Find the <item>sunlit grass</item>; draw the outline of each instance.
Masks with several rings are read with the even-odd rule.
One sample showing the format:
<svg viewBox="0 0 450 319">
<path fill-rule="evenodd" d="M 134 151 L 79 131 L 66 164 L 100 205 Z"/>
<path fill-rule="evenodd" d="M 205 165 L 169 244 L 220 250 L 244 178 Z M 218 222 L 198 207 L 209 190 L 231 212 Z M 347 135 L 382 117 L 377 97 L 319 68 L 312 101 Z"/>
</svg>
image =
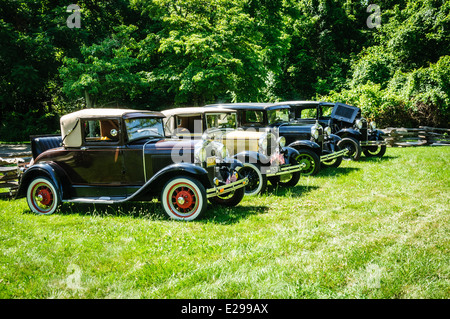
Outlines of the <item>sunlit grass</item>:
<svg viewBox="0 0 450 319">
<path fill-rule="evenodd" d="M 288 189 L 270 187 L 266 195 L 246 199 L 236 208 L 210 208 L 204 218 L 191 222 L 177 222 L 168 219 L 161 210 L 158 202 L 131 204 L 116 206 L 64 205 L 52 216 L 36 216 L 29 211 L 25 200 L 0 201 L 0 298 L 450 298 L 449 239 L 450 147 L 423 148 L 389 149 L 383 159 L 367 159 L 357 162 L 345 161 L 338 169 L 322 171 L 319 176 L 302 178 L 296 187 Z"/>
</svg>

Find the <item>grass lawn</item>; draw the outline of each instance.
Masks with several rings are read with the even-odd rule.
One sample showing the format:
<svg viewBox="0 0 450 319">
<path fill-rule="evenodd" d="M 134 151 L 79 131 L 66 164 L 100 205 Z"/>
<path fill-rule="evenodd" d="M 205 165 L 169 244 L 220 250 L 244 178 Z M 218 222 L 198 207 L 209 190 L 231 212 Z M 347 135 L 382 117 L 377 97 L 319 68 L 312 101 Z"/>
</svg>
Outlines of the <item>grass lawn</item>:
<svg viewBox="0 0 450 319">
<path fill-rule="evenodd" d="M 389 148 L 383 159 L 363 159 L 359 162 L 344 161 L 340 168 L 323 170 L 318 176 L 302 178 L 297 186 L 289 189 L 270 189 L 266 195 L 246 199 L 234 209 L 210 207 L 202 219 L 191 222 L 170 221 L 162 211 L 158 202 L 109 206 L 77 205 L 65 204 L 52 216 L 39 216 L 29 212 L 25 199 L 0 202 L 0 298 L 288 298 L 450 298 L 450 147 L 420 147 L 403 149 Z"/>
</svg>

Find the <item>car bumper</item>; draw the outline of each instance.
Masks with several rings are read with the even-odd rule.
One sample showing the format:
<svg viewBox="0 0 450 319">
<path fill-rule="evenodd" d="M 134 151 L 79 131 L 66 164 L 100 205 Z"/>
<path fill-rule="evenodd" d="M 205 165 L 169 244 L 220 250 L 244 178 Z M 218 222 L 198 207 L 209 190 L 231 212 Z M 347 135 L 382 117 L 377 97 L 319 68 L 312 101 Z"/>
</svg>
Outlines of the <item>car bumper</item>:
<svg viewBox="0 0 450 319">
<path fill-rule="evenodd" d="M 225 194 L 229 193 L 237 189 L 244 187 L 248 182 L 248 178 L 246 177 L 244 178 L 239 180 L 228 184 L 215 186 L 216 187 L 209 188 L 206 190 L 207 196 L 207 198 L 214 197 Z"/>
<path fill-rule="evenodd" d="M 321 156 L 320 159 L 321 162 L 328 161 L 339 157 L 344 156 L 348 153 L 348 149 L 344 149 L 342 150 L 328 154 L 324 155 Z"/>
<path fill-rule="evenodd" d="M 360 141 L 360 145 L 361 147 L 370 146 L 374 146 L 387 145 L 386 141 L 382 140 L 378 140 L 380 141 Z"/>
<path fill-rule="evenodd" d="M 266 175 L 267 177 L 284 175 L 286 174 L 290 174 L 301 171 L 306 167 L 306 163 L 302 163 L 302 164 L 295 165 L 279 166 L 271 166 L 267 171 Z"/>
</svg>

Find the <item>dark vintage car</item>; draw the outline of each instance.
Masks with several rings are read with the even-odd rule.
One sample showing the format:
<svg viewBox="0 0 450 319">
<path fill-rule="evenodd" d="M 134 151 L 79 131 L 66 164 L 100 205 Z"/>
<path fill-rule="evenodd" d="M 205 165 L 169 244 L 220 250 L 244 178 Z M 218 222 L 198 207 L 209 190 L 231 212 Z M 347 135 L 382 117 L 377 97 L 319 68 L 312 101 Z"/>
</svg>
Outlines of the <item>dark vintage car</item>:
<svg viewBox="0 0 450 319">
<path fill-rule="evenodd" d="M 170 139 L 164 138 L 163 114 L 157 112 L 123 109 L 85 109 L 61 117 L 61 136 L 41 136 L 32 138 L 33 159 L 21 176 L 18 197 L 26 197 L 29 206 L 32 211 L 39 214 L 52 214 L 61 202 L 110 204 L 132 201 L 147 201 L 159 196 L 164 211 L 173 219 L 182 220 L 194 220 L 206 210 L 208 198 L 211 202 L 234 207 L 243 199 L 246 180 L 236 170 L 243 165 L 239 161 L 226 157 L 226 147 L 219 143 L 212 144 L 204 140 L 197 141 Z"/>
<path fill-rule="evenodd" d="M 376 125 L 375 121 L 368 122 L 365 118 L 362 117 L 360 108 L 341 103 L 337 103 L 313 101 L 292 101 L 288 102 L 283 102 L 291 107 L 291 116 L 294 120 L 309 123 L 317 121 L 324 127 L 330 127 L 333 133 L 342 138 L 338 144 L 341 148 L 346 148 L 349 150 L 348 157 L 354 160 L 358 160 L 363 152 L 366 157 L 382 157 L 386 151 L 386 143 L 384 140 L 382 131 L 376 129 Z"/>
<path fill-rule="evenodd" d="M 295 159 L 299 154 L 295 149 L 285 146 L 285 139 L 265 131 L 254 131 L 238 129 L 236 111 L 229 109 L 223 109 L 215 107 L 185 107 L 161 111 L 165 116 L 165 134 L 179 138 L 185 138 L 196 139 L 205 138 L 212 141 L 217 141 L 225 145 L 230 156 L 241 161 L 244 166 L 238 170 L 242 175 L 248 178 L 248 183 L 245 188 L 246 195 L 255 195 L 264 192 L 268 180 L 281 186 L 294 186 L 298 183 L 303 165 L 298 164 Z"/>
<path fill-rule="evenodd" d="M 329 134 L 329 129 L 324 129 L 317 123 L 312 124 L 306 123 L 297 123 L 289 121 L 289 106 L 272 103 L 230 103 L 228 104 L 219 104 L 207 105 L 210 107 L 218 107 L 236 110 L 238 115 L 238 127 L 247 130 L 256 128 L 273 132 L 278 135 L 285 138 L 285 142 L 288 147 L 296 149 L 299 153 L 296 158 L 297 163 L 304 165 L 301 175 L 313 175 L 317 174 L 321 166 L 338 167 L 342 161 L 342 157 L 348 150 L 342 150 L 336 145 L 340 137 Z"/>
</svg>

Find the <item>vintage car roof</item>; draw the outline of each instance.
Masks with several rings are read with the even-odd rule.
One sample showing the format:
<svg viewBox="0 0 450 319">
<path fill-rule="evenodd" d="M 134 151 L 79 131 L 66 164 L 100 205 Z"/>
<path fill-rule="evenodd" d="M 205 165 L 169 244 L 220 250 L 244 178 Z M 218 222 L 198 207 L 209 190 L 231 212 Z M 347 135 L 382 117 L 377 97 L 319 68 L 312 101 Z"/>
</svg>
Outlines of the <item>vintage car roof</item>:
<svg viewBox="0 0 450 319">
<path fill-rule="evenodd" d="M 327 105 L 334 106 L 335 104 L 334 102 L 330 102 L 314 101 L 284 101 L 282 102 L 277 102 L 274 104 L 281 105 L 286 105 L 290 106 L 299 105 L 314 105 L 316 106 L 320 104 L 321 105 Z"/>
<path fill-rule="evenodd" d="M 235 110 L 222 108 L 212 107 L 182 107 L 180 108 L 170 109 L 164 110 L 163 109 L 162 114 L 168 117 L 172 115 L 182 115 L 187 114 L 191 115 L 207 113 L 213 113 L 222 112 L 231 113 Z"/>
<path fill-rule="evenodd" d="M 289 106 L 287 105 L 279 105 L 275 103 L 263 103 L 250 102 L 246 103 L 235 103 L 213 104 L 207 105 L 204 107 L 216 107 L 232 109 L 237 110 L 269 110 L 285 108 L 289 108 Z"/>
<path fill-rule="evenodd" d="M 84 109 L 67 114 L 61 117 L 61 120 L 68 121 L 72 120 L 76 120 L 79 118 L 88 118 L 111 117 L 134 117 L 138 115 L 145 116 L 164 117 L 163 113 L 151 111 L 130 109 L 112 108 L 87 108 L 89 109 Z"/>
</svg>

